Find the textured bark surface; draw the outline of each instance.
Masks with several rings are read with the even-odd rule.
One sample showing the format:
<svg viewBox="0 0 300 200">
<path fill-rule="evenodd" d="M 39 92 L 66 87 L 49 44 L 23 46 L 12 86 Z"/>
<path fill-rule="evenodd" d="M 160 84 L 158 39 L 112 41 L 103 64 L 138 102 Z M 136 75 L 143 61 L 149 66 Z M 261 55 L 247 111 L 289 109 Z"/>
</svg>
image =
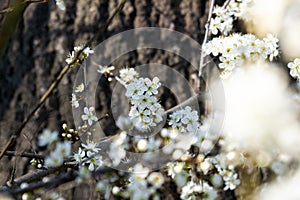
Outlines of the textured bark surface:
<svg viewBox="0 0 300 200">
<path fill-rule="evenodd" d="M 60 11 L 52 0 L 46 3 L 32 3 L 27 6 L 0 62 L 0 145 L 1 149 L 11 134 L 35 105 L 65 64 L 65 58 L 74 45 L 83 44 L 95 34 L 99 27 L 105 23 L 107 19 L 120 2 L 120 0 L 65 0 L 66 6 L 66 11 Z M 125 7 L 113 21 L 108 30 L 97 41 L 102 41 L 110 36 L 129 29 L 141 27 L 161 27 L 173 29 L 188 35 L 201 44 L 204 33 L 204 27 L 207 19 L 208 1 L 204 0 L 131 0 L 126 3 Z M 72 126 L 73 120 L 70 102 L 73 83 L 76 73 L 76 68 L 64 78 L 54 93 L 26 126 L 13 149 L 18 147 L 20 151 L 38 149 L 35 144 L 37 136 L 45 127 L 56 131 L 64 121 Z M 188 64 L 182 59 L 171 57 L 165 52 L 147 49 L 132 52 L 119 58 L 114 64 L 118 68 L 148 63 L 162 63 L 173 67 L 189 79 L 192 71 Z M 16 160 L 18 168 L 15 174 L 16 178 L 30 170 L 28 159 L 12 158 L 4 157 L 0 162 L 0 180 L 3 185 L 9 178 L 12 169 L 12 165 Z M 99 89 L 97 115 L 102 116 L 109 111 L 111 87 L 108 83 L 105 87 Z M 69 194 L 74 193 L 76 198 L 83 194 L 85 200 L 90 194 L 88 185 L 81 188 L 84 192 L 74 191 Z M 167 101 L 165 106 L 169 107 L 175 104 L 167 92 L 161 98 Z M 103 122 L 104 129 L 114 130 L 112 122 L 108 120 Z M 8 7 L 8 0 L 0 0 L 0 10 Z M 0 21 L 2 25 L 6 14 L 0 14 Z"/>
</svg>

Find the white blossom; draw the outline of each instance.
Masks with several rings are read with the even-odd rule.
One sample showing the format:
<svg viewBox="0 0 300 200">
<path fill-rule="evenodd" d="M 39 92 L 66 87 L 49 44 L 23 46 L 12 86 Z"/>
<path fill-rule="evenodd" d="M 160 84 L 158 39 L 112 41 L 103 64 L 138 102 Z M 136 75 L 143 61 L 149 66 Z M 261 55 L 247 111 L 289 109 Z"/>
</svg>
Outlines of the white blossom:
<svg viewBox="0 0 300 200">
<path fill-rule="evenodd" d="M 76 161 L 80 163 L 83 159 L 85 156 L 85 151 L 80 147 L 79 146 L 78 152 L 73 154 L 73 156 L 75 160 Z"/>
<path fill-rule="evenodd" d="M 63 157 L 66 157 L 70 155 L 71 153 L 71 149 L 72 147 L 70 142 L 59 142 L 59 144 L 58 142 L 54 151 L 54 153 Z"/>
<path fill-rule="evenodd" d="M 147 179 L 149 183 L 153 185 L 156 188 L 160 188 L 164 182 L 164 178 L 162 174 L 158 172 L 152 172 L 148 177 Z"/>
<path fill-rule="evenodd" d="M 277 57 L 279 53 L 278 48 L 278 39 L 269 33 L 265 38 L 261 39 L 257 39 L 254 35 L 250 34 L 243 35 L 235 33 L 227 37 L 222 37 L 214 38 L 205 45 L 204 51 L 208 54 L 212 54 L 215 56 L 220 55 L 220 61 L 219 68 L 223 70 L 222 77 L 226 77 L 238 66 L 240 66 L 248 60 L 253 60 L 254 61 L 259 59 L 257 58 L 268 59 L 271 61 L 276 57 Z M 289 65 L 292 67 L 294 65 Z"/>
<path fill-rule="evenodd" d="M 91 157 L 84 163 L 90 164 L 89 165 L 88 167 L 89 171 L 93 171 L 98 168 L 102 166 L 103 164 L 102 156 L 98 155 L 95 155 Z"/>
<path fill-rule="evenodd" d="M 84 88 L 84 84 L 82 83 L 78 85 L 77 84 L 75 91 L 77 93 L 83 92 L 85 87 Z"/>
<path fill-rule="evenodd" d="M 89 122 L 87 123 L 91 126 L 93 123 L 94 120 L 95 122 L 99 120 L 98 119 L 95 114 L 95 110 L 94 107 L 84 107 L 84 112 L 85 114 L 81 116 L 82 120 L 87 121 Z"/>
<path fill-rule="evenodd" d="M 298 58 L 296 58 L 293 62 L 289 62 L 287 66 L 288 66 L 289 69 L 290 67 L 290 74 L 293 78 L 300 79 L 300 59 Z"/>
<path fill-rule="evenodd" d="M 211 19 L 210 26 L 209 28 L 213 35 L 217 35 L 220 31 L 221 34 L 228 35 L 232 29 L 233 27 L 233 22 L 236 18 L 245 16 L 246 14 L 246 9 L 249 3 L 249 1 L 241 1 L 236 2 L 235 0 L 231 0 L 227 6 L 225 7 L 214 6 L 213 14 L 216 15 Z"/>
<path fill-rule="evenodd" d="M 115 71 L 115 67 L 113 66 L 105 66 L 99 65 L 99 69 L 97 71 L 98 73 L 103 74 L 111 74 L 114 69 Z"/>
<path fill-rule="evenodd" d="M 79 46 L 75 46 L 73 51 L 70 54 L 69 52 L 68 58 L 64 61 L 66 61 L 66 63 L 70 65 L 71 63 L 71 67 L 73 67 L 77 64 L 81 64 L 82 61 L 89 56 L 89 54 L 95 53 L 94 52 L 90 47 L 86 47 L 81 53 L 81 54 L 77 56 L 77 60 L 76 61 L 74 60 L 76 55 L 78 54 L 76 53 L 82 50 L 84 46 L 80 45 Z"/>
<path fill-rule="evenodd" d="M 63 156 L 62 156 L 58 154 L 56 153 L 58 152 L 51 152 L 50 156 L 46 157 L 45 161 L 45 165 L 49 167 L 57 167 L 62 165 L 64 160 Z"/>
<path fill-rule="evenodd" d="M 125 131 L 123 131 L 118 135 L 114 137 L 110 145 L 108 153 L 109 157 L 112 161 L 113 166 L 115 166 L 119 165 L 120 161 L 121 163 L 122 159 L 124 159 L 126 155 L 126 151 L 124 150 L 126 143 L 126 137 L 127 135 Z"/>
<path fill-rule="evenodd" d="M 132 121 L 131 121 L 129 116 L 125 116 L 121 115 L 122 116 L 119 116 L 116 122 L 116 125 L 122 130 L 128 130 L 132 128 L 133 126 Z"/>
<path fill-rule="evenodd" d="M 54 142 L 57 141 L 58 137 L 58 132 L 56 131 L 51 132 L 49 129 L 44 129 L 42 134 L 39 135 L 38 146 L 45 146 Z"/>
<path fill-rule="evenodd" d="M 132 68 L 125 68 L 123 70 L 122 68 L 119 72 L 120 74 L 120 78 L 123 82 L 127 83 L 131 81 L 138 76 L 138 73 Z"/>
<path fill-rule="evenodd" d="M 72 94 L 72 98 L 71 103 L 72 107 L 77 108 L 79 107 L 79 102 L 75 94 L 73 92 Z"/>
<path fill-rule="evenodd" d="M 224 178 L 225 184 L 224 190 L 229 190 L 227 189 L 234 190 L 240 183 L 240 179 L 239 181 L 237 173 L 235 173 L 229 176 L 227 176 Z"/>
<path fill-rule="evenodd" d="M 130 81 L 126 86 L 126 91 L 125 96 L 128 97 L 131 103 L 131 107 L 129 112 L 129 116 L 132 121 L 134 125 L 138 130 L 145 131 L 154 126 L 163 120 L 163 116 L 164 110 L 158 102 L 158 99 L 154 95 L 158 93 L 158 89 L 161 84 L 158 78 L 154 77 L 152 81 L 148 78 L 135 78 Z"/>
<path fill-rule="evenodd" d="M 98 145 L 94 142 L 90 140 L 87 140 L 87 144 L 83 144 L 82 142 L 82 145 L 83 147 L 86 152 L 86 154 L 88 157 L 92 157 L 95 153 L 98 153 L 101 149 L 96 146 Z"/>
</svg>

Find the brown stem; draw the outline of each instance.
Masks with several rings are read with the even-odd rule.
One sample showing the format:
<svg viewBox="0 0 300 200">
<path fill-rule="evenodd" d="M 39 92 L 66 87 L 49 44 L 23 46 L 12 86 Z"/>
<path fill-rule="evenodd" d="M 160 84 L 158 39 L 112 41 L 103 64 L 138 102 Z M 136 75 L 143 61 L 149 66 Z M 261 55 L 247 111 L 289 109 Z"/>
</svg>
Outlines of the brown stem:
<svg viewBox="0 0 300 200">
<path fill-rule="evenodd" d="M 231 0 L 227 0 L 223 5 L 222 8 L 225 9 L 229 4 Z"/>
<path fill-rule="evenodd" d="M 211 22 L 212 15 L 214 8 L 215 0 L 211 0 L 210 3 L 210 9 L 209 11 L 207 23 L 205 28 L 206 28 L 205 34 L 201 49 L 201 53 L 199 66 L 198 81 L 198 87 L 201 94 L 203 91 L 203 89 L 205 93 L 206 92 L 208 88 L 208 83 L 205 84 L 204 87 L 200 87 L 201 85 L 201 77 L 203 72 L 205 55 L 204 50 L 206 44 L 208 39 L 208 37 L 210 33 L 209 29 Z M 204 115 L 206 116 L 208 113 L 208 104 L 206 100 L 204 100 Z M 205 76 L 208 80 L 208 71 L 207 69 L 204 78 Z"/>
<path fill-rule="evenodd" d="M 63 173 L 48 181 L 42 181 L 34 182 L 28 185 L 27 187 L 23 188 L 19 187 L 14 189 L 7 188 L 7 192 L 14 195 L 19 194 L 20 194 L 32 191 L 38 188 L 45 187 L 49 188 L 50 187 L 54 187 L 67 182 L 74 180 L 75 176 L 73 171 L 69 171 L 71 172 Z"/>
<path fill-rule="evenodd" d="M 75 178 L 79 175 L 73 170 L 72 170 L 68 172 L 64 172 L 55 177 L 51 178 L 48 182 L 42 181 L 38 181 L 36 180 L 41 180 L 41 178 L 54 173 L 60 170 L 61 168 L 62 167 L 58 168 L 53 168 L 35 173 L 25 175 L 21 177 L 17 180 L 15 181 L 14 186 L 17 186 L 25 182 L 30 184 L 25 188 L 15 187 L 6 187 L 0 190 L 0 193 L 4 193 L 4 192 L 15 195 L 24 193 L 29 192 L 42 187 L 52 188 L 62 184 L 65 183 L 75 180 Z M 115 170 L 112 168 L 104 167 L 99 169 L 92 173 L 93 177 L 99 174 L 101 174 Z"/>
<path fill-rule="evenodd" d="M 44 3 L 48 2 L 48 0 L 24 0 L 24 3 Z"/>
<path fill-rule="evenodd" d="M 199 67 L 199 71 L 198 75 L 199 79 L 201 77 L 203 68 L 204 62 L 205 53 L 203 53 L 205 45 L 206 45 L 208 37 L 210 31 L 209 30 L 212 14 L 214 7 L 215 0 L 211 0 L 210 8 L 207 22 L 205 29 L 206 28 L 204 39 L 202 44 L 200 60 Z M 200 84 L 200 80 L 198 83 Z M 200 86 L 199 84 L 199 86 L 198 89 Z"/>
<path fill-rule="evenodd" d="M 17 156 L 29 158 L 36 159 L 43 159 L 46 158 L 42 155 L 40 155 L 32 153 L 24 152 L 19 154 L 15 151 L 6 151 L 4 154 L 4 155 L 9 156 Z"/>
<path fill-rule="evenodd" d="M 198 100 L 200 96 L 200 94 L 193 96 L 189 98 L 181 103 L 173 107 L 166 111 L 165 111 L 164 115 L 167 115 L 173 112 L 182 107 L 184 107 L 190 105 L 195 101 L 199 101 Z"/>
<path fill-rule="evenodd" d="M 30 172 L 20 177 L 16 178 L 14 182 L 14 186 L 18 186 L 22 184 L 23 183 L 28 183 L 33 182 L 39 180 L 40 180 L 44 177 L 54 173 L 60 170 L 62 168 L 50 168 L 46 170 L 42 170 L 35 172 L 37 171 L 31 172 Z M 0 191 L 0 192 L 5 190 L 7 189 L 3 188 Z"/>
</svg>

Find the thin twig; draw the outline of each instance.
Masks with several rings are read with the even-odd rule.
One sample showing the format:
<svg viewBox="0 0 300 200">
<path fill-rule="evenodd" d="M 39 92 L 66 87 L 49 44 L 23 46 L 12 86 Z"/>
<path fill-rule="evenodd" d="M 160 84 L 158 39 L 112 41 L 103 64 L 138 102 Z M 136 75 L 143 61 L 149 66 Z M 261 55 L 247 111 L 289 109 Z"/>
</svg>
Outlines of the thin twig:
<svg viewBox="0 0 300 200">
<path fill-rule="evenodd" d="M 223 4 L 222 9 L 225 9 L 229 4 L 231 0 L 228 0 Z"/>
<path fill-rule="evenodd" d="M 21 125 L 17 130 L 10 138 L 8 142 L 5 145 L 3 149 L 0 154 L 0 159 L 2 158 L 4 154 L 8 149 L 15 141 L 31 118 L 32 118 L 38 109 L 42 106 L 52 93 L 53 91 L 61 81 L 62 79 L 69 70 L 73 64 L 75 64 L 77 60 L 85 48 L 92 45 L 93 42 L 97 40 L 100 35 L 106 30 L 111 23 L 113 19 L 123 8 L 127 0 L 123 0 L 118 7 L 107 21 L 99 30 L 94 37 L 90 39 L 80 51 L 78 51 L 74 58 L 72 62 L 65 66 L 60 73 L 56 78 L 52 84 L 50 86 L 46 92 L 41 98 L 39 102 L 35 107 L 23 121 Z"/>
<path fill-rule="evenodd" d="M 24 3 L 45 3 L 49 1 L 47 0 L 24 0 L 23 4 Z"/>
<path fill-rule="evenodd" d="M 198 83 L 197 87 L 199 88 L 200 93 L 204 91 L 202 91 L 203 89 L 201 88 L 204 88 L 204 90 L 206 93 L 208 86 L 206 83 L 205 87 L 200 88 L 201 84 L 201 77 L 203 72 L 204 64 L 205 52 L 204 54 L 205 48 L 205 46 L 207 42 L 209 34 L 210 34 L 209 28 L 210 28 L 211 21 L 212 15 L 214 8 L 215 0 L 211 0 L 210 5 L 209 13 L 207 21 L 207 25 L 206 23 L 205 28 L 206 29 L 204 38 L 201 49 L 201 53 L 199 67 L 198 80 L 197 84 Z M 208 107 L 206 99 L 204 102 L 204 115 L 207 115 L 208 113 Z M 206 74 L 206 78 L 208 78 L 208 74 Z M 206 71 L 207 73 L 209 72 L 207 71 Z"/>
<path fill-rule="evenodd" d="M 14 161 L 13 168 L 12 168 L 9 180 L 9 183 L 12 184 L 14 183 L 15 174 L 16 170 L 16 164 L 17 166 L 16 158 Z"/>
<path fill-rule="evenodd" d="M 178 109 L 179 109 L 188 105 L 191 105 L 194 101 L 198 101 L 198 99 L 200 96 L 199 92 L 198 95 L 193 96 L 189 98 L 181 103 L 173 107 L 166 111 L 165 112 L 164 114 L 165 116 L 177 110 Z"/>
<path fill-rule="evenodd" d="M 109 114 L 106 114 L 100 118 L 96 121 L 90 126 L 89 126 L 87 130 L 83 131 L 86 132 L 87 132 L 91 130 L 97 123 L 106 118 L 109 117 Z"/>
<path fill-rule="evenodd" d="M 212 15 L 214 7 L 215 0 L 211 0 L 210 8 L 209 13 L 208 19 L 205 28 L 206 29 L 204 38 L 201 49 L 201 53 L 199 67 L 199 72 L 198 74 L 199 80 L 202 74 L 202 71 L 203 67 L 205 54 L 204 52 L 204 48 L 207 42 L 208 37 L 209 33 L 209 29 Z M 200 86 L 200 80 L 198 82 L 198 89 Z"/>
</svg>

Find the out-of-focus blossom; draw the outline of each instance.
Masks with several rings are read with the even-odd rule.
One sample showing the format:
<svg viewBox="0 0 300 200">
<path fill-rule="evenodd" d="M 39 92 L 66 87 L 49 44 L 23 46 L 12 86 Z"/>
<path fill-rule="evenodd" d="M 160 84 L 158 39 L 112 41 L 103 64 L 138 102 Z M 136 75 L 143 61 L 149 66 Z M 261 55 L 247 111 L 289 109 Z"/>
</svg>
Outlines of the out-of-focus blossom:
<svg viewBox="0 0 300 200">
<path fill-rule="evenodd" d="M 262 187 L 261 192 L 257 195 L 255 199 L 258 200 L 271 200 L 269 199 L 276 200 L 289 199 L 293 200 L 300 199 L 300 192 L 299 188 L 300 182 L 300 172 L 299 170 L 292 175 L 291 175 L 276 181 L 275 182 L 268 185 L 268 184 Z"/>
<path fill-rule="evenodd" d="M 51 132 L 50 130 L 46 129 L 44 129 L 42 134 L 40 135 L 39 136 L 38 145 L 41 146 L 45 146 L 54 142 L 57 141 L 58 137 L 58 132 L 56 131 Z"/>
<path fill-rule="evenodd" d="M 225 93 L 226 97 L 226 114 L 224 131 L 229 144 L 234 144 L 241 148 L 245 148 L 249 151 L 264 150 L 268 152 L 272 152 L 278 148 L 285 152 L 291 153 L 295 155 L 299 153 L 298 147 L 300 140 L 300 129 L 297 116 L 298 114 L 295 109 L 295 103 L 292 99 L 291 93 L 287 89 L 287 83 L 285 75 L 274 66 L 263 63 L 260 63 L 255 66 L 248 66 L 235 72 L 231 78 L 224 82 Z"/>
</svg>

